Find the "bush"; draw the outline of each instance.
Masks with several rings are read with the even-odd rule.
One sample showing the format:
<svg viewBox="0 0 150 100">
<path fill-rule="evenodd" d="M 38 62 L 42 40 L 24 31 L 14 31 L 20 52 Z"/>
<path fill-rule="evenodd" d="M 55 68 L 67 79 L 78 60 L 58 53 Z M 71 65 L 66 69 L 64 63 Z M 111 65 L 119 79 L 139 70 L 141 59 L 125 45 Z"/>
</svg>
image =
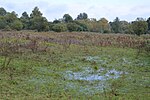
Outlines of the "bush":
<svg viewBox="0 0 150 100">
<path fill-rule="evenodd" d="M 18 31 L 22 29 L 23 27 L 23 25 L 21 21 L 17 20 L 16 20 L 11 24 L 11 28 L 15 30 L 19 30 Z"/>
<path fill-rule="evenodd" d="M 80 26 L 75 23 L 68 23 L 67 25 L 68 31 L 72 32 L 73 31 L 79 31 L 80 27 Z"/>
<path fill-rule="evenodd" d="M 137 21 L 132 22 L 132 28 L 134 33 L 139 36 L 142 34 L 146 34 L 146 33 L 148 29 L 148 25 L 146 21 L 141 20 L 137 20 Z"/>
<path fill-rule="evenodd" d="M 12 30 L 8 24 L 4 29 L 4 31 L 11 31 Z"/>
<path fill-rule="evenodd" d="M 63 32 L 67 31 L 67 28 L 65 24 L 64 24 L 58 23 L 60 24 L 55 24 L 52 28 L 53 31 L 58 32 Z"/>
<path fill-rule="evenodd" d="M 4 29 L 6 27 L 7 23 L 4 17 L 3 16 L 1 17 L 0 15 L 0 29 Z"/>
</svg>

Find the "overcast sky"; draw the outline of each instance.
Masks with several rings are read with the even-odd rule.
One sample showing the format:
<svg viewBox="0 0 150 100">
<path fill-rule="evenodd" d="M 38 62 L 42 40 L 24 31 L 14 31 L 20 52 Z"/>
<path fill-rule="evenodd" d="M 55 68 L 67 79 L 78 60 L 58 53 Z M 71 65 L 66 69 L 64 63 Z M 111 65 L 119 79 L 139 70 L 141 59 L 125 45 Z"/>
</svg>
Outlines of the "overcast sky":
<svg viewBox="0 0 150 100">
<path fill-rule="evenodd" d="M 146 18 L 150 17 L 150 0 L 0 0 L 0 7 L 6 8 L 5 9 L 9 12 L 14 11 L 20 16 L 25 11 L 29 14 L 30 14 L 35 6 L 38 6 L 40 10 L 43 14 L 49 21 L 53 21 L 54 19 L 58 19 L 63 17 L 64 14 L 69 14 L 74 18 L 76 18 L 79 13 L 83 13 L 84 12 L 88 14 L 89 18 L 95 18 L 98 20 L 103 17 L 104 17 L 110 21 L 112 21 L 117 17 L 121 18 L 119 19 L 121 20 L 125 20 L 130 21 L 134 20 L 138 17 L 141 17 Z"/>
</svg>

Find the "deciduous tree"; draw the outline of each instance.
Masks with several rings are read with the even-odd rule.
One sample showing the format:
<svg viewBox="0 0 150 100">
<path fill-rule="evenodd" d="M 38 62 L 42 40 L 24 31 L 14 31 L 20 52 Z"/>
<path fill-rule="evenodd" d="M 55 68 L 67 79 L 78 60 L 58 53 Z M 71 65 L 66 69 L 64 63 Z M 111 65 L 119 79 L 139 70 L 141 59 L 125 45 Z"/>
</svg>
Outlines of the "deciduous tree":
<svg viewBox="0 0 150 100">
<path fill-rule="evenodd" d="M 121 33 L 121 25 L 120 20 L 117 16 L 116 19 L 112 22 L 110 22 L 110 24 L 112 32 L 117 33 Z"/>
<path fill-rule="evenodd" d="M 4 16 L 0 16 L 0 29 L 4 29 L 6 27 L 7 23 L 7 22 Z"/>
<path fill-rule="evenodd" d="M 98 22 L 100 27 L 99 31 L 102 33 L 106 33 L 110 31 L 110 29 L 108 21 L 106 18 L 101 18 Z"/>
<path fill-rule="evenodd" d="M 67 29 L 66 24 L 58 23 L 59 24 L 55 24 L 52 28 L 53 31 L 58 32 L 63 32 L 67 31 Z"/>
<path fill-rule="evenodd" d="M 73 21 L 73 19 L 69 14 L 65 14 L 63 17 L 64 22 L 68 23 Z"/>
<path fill-rule="evenodd" d="M 135 35 L 136 33 L 139 37 L 141 34 L 145 34 L 147 32 L 148 28 L 148 24 L 145 20 L 141 18 L 137 18 L 135 22 L 134 20 L 132 23 L 132 28 Z"/>
<path fill-rule="evenodd" d="M 148 25 L 148 29 L 150 32 L 150 16 L 147 20 Z"/>
<path fill-rule="evenodd" d="M 77 16 L 77 20 L 83 20 L 88 19 L 88 15 L 85 13 L 81 13 Z"/>
<path fill-rule="evenodd" d="M 18 31 L 22 29 L 23 27 L 23 25 L 21 21 L 20 20 L 16 20 L 12 23 L 11 24 L 11 29 L 15 30 L 19 30 Z"/>
<path fill-rule="evenodd" d="M 5 9 L 1 7 L 0 10 L 0 16 L 5 16 L 7 12 L 6 11 Z"/>
<path fill-rule="evenodd" d="M 48 22 L 46 18 L 42 16 L 42 13 L 40 12 L 38 7 L 35 7 L 32 12 L 30 16 L 31 25 L 31 29 L 36 30 L 39 32 L 42 31 L 48 31 L 49 30 L 49 26 Z"/>
<path fill-rule="evenodd" d="M 30 25 L 30 19 L 27 13 L 28 12 L 23 12 L 21 17 L 20 18 L 21 21 L 23 25 L 23 29 L 29 29 Z"/>
</svg>

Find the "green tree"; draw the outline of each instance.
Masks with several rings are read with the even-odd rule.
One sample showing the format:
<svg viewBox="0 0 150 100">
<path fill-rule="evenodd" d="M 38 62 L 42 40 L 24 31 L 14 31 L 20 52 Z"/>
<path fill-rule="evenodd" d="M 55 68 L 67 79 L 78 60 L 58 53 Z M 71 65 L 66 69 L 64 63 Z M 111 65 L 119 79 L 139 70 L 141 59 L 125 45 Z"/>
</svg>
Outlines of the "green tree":
<svg viewBox="0 0 150 100">
<path fill-rule="evenodd" d="M 49 30 L 49 26 L 48 22 L 46 18 L 42 16 L 42 13 L 40 12 L 38 7 L 35 7 L 30 15 L 31 29 L 36 30 L 39 32 L 42 31 L 48 31 Z"/>
<path fill-rule="evenodd" d="M 120 21 L 118 17 L 116 17 L 116 19 L 112 22 L 110 22 L 110 24 L 112 32 L 117 33 L 121 33 L 121 25 Z"/>
<path fill-rule="evenodd" d="M 64 22 L 68 23 L 73 21 L 73 19 L 69 14 L 65 14 L 63 17 Z"/>
<path fill-rule="evenodd" d="M 15 30 L 19 30 L 18 31 L 22 29 L 23 27 L 23 25 L 21 21 L 20 20 L 16 20 L 12 23 L 11 24 L 11 29 Z"/>
<path fill-rule="evenodd" d="M 52 28 L 53 31 L 58 32 L 63 32 L 67 31 L 67 27 L 66 24 L 58 23 L 59 24 L 54 24 L 54 26 Z"/>
<path fill-rule="evenodd" d="M 33 18 L 37 16 L 42 17 L 42 14 L 37 6 L 32 10 L 32 13 L 30 15 L 31 18 Z"/>
<path fill-rule="evenodd" d="M 88 15 L 85 13 L 81 13 L 77 16 L 77 20 L 83 20 L 88 19 Z"/>
<path fill-rule="evenodd" d="M 150 32 L 150 16 L 147 20 L 148 25 L 148 29 Z"/>
<path fill-rule="evenodd" d="M 4 29 L 7 25 L 7 22 L 5 17 L 7 13 L 5 9 L 1 7 L 0 10 L 0 29 Z"/>
<path fill-rule="evenodd" d="M 57 24 L 62 22 L 61 21 L 57 19 L 56 18 L 53 22 L 53 24 Z"/>
<path fill-rule="evenodd" d="M 29 29 L 30 25 L 30 19 L 27 13 L 28 12 L 23 12 L 21 17 L 20 18 L 21 21 L 23 25 L 23 29 Z"/>
<path fill-rule="evenodd" d="M 0 10 L 0 16 L 5 16 L 7 12 L 6 11 L 5 9 L 1 7 Z"/>
<path fill-rule="evenodd" d="M 12 23 L 14 23 L 12 22 L 18 19 L 17 16 L 18 16 L 14 11 L 10 13 L 9 12 L 5 15 L 5 19 L 6 19 L 8 25 L 10 25 Z"/>
<path fill-rule="evenodd" d="M 7 25 L 7 21 L 6 21 L 4 16 L 0 16 L 0 29 L 4 29 Z"/>
<path fill-rule="evenodd" d="M 128 33 L 130 29 L 129 30 L 130 24 L 126 21 L 120 21 L 121 29 L 121 33 Z"/>
<path fill-rule="evenodd" d="M 148 24 L 145 20 L 141 18 L 137 18 L 135 22 L 134 20 L 132 23 L 132 28 L 135 35 L 136 33 L 139 37 L 141 34 L 145 34 L 147 32 L 148 28 Z"/>
<path fill-rule="evenodd" d="M 87 24 L 91 32 L 100 32 L 101 28 L 101 24 L 100 21 L 94 20 L 90 20 L 86 23 L 89 23 Z"/>
<path fill-rule="evenodd" d="M 80 26 L 79 28 L 78 26 L 78 31 L 88 31 L 89 30 L 88 25 L 88 21 L 86 20 L 76 20 L 73 22 Z"/>
<path fill-rule="evenodd" d="M 40 17 L 38 16 L 31 19 L 31 25 L 32 23 L 31 29 L 36 30 L 39 32 L 42 31 L 48 31 L 49 29 L 49 25 L 47 19 L 44 17 Z"/>
<path fill-rule="evenodd" d="M 73 31 L 80 31 L 81 30 L 81 26 L 75 23 L 68 23 L 67 26 L 68 31 L 72 32 Z"/>
<path fill-rule="evenodd" d="M 7 13 L 4 17 L 5 20 L 7 25 L 5 26 L 5 30 L 9 30 L 13 29 L 20 30 L 17 28 L 15 28 L 19 26 L 19 25 L 18 22 L 20 23 L 22 22 L 16 21 L 17 20 L 18 20 L 17 16 L 18 16 L 13 10 L 13 12 L 9 13 L 11 12 L 7 12 Z M 14 26 L 14 24 L 18 25 L 18 26 Z"/>
</svg>

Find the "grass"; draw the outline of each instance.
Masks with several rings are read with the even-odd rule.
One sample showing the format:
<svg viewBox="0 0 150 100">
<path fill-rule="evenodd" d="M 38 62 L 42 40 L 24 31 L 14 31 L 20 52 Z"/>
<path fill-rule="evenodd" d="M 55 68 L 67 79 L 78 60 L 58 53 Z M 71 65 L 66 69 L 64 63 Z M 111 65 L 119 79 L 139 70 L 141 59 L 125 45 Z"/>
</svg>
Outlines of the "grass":
<svg viewBox="0 0 150 100">
<path fill-rule="evenodd" d="M 150 100 L 150 81 L 150 72 L 150 55 L 143 50 L 137 55 L 137 48 L 134 47 L 139 43 L 134 41 L 146 41 L 150 39 L 150 36 L 144 36 L 140 37 L 129 35 L 121 35 L 104 34 L 106 35 L 90 33 L 92 34 L 80 33 L 38 33 L 26 31 L 24 32 L 1 32 L 0 35 L 5 37 L 1 38 L 1 42 L 5 41 L 7 36 L 7 41 L 15 41 L 12 43 L 28 44 L 32 39 L 36 39 L 38 47 L 34 52 L 29 48 L 20 49 L 24 52 L 20 54 L 15 53 L 15 56 L 11 56 L 13 59 L 7 67 L 6 69 L 2 69 L 2 64 L 4 60 L 4 56 L 2 54 L 0 57 L 0 69 L 1 67 L 0 76 L 0 99 L 5 100 L 46 100 L 53 99 L 51 100 L 64 99 L 62 100 L 71 99 L 75 100 L 78 99 L 90 99 L 95 100 L 99 99 L 108 100 L 125 100 Z M 67 72 L 70 72 L 70 74 L 74 75 L 74 73 L 80 73 L 82 77 L 86 77 L 90 75 L 97 75 L 102 76 L 112 69 L 114 69 L 119 72 L 122 72 L 118 78 L 112 78 L 105 80 L 95 80 L 91 81 L 87 80 L 83 80 L 79 78 L 69 78 Z M 108 45 L 106 39 L 113 39 L 111 45 Z M 131 48 L 125 42 L 131 41 Z M 46 51 L 42 51 L 42 50 L 46 45 L 47 47 Z M 84 70 L 88 68 L 92 69 L 89 72 Z M 26 39 L 26 35 L 29 35 L 30 39 Z M 121 38 L 120 37 L 124 39 L 124 42 L 121 40 L 117 40 Z M 115 44 L 119 41 L 123 44 Z M 110 73 L 110 77 L 114 75 L 114 73 Z M 19 36 L 19 41 L 15 42 Z M 134 39 L 132 42 L 130 38 Z"/>
</svg>

